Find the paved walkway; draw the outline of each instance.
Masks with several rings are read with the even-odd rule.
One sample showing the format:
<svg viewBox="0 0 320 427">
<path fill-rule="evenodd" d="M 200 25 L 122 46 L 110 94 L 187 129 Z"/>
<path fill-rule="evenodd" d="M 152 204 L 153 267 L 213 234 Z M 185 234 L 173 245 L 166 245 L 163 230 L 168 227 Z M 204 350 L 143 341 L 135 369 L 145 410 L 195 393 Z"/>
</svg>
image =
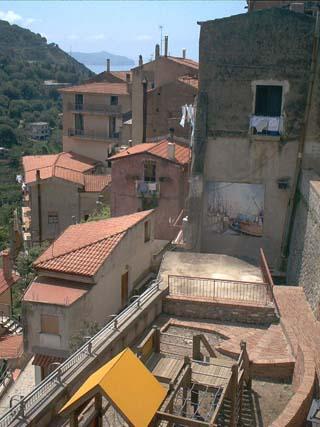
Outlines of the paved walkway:
<svg viewBox="0 0 320 427">
<path fill-rule="evenodd" d="M 31 392 L 35 385 L 35 376 L 34 367 L 32 364 L 32 358 L 28 363 L 15 382 L 11 385 L 7 391 L 0 400 L 0 416 L 4 414 L 10 407 L 10 399 L 16 395 L 20 396 L 24 396 Z"/>
</svg>

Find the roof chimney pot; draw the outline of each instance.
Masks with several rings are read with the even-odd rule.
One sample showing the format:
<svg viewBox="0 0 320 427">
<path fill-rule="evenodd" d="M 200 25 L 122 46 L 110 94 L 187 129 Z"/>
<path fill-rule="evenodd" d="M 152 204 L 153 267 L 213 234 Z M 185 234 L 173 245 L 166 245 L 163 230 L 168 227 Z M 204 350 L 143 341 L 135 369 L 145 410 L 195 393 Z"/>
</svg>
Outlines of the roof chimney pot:
<svg viewBox="0 0 320 427">
<path fill-rule="evenodd" d="M 168 38 L 167 34 L 164 38 L 165 47 L 164 52 L 164 56 L 167 57 L 168 55 Z"/>
<path fill-rule="evenodd" d="M 186 50 L 184 47 L 182 50 L 182 58 L 185 59 L 186 59 Z"/>
<path fill-rule="evenodd" d="M 142 55 L 139 55 L 139 66 L 142 66 L 143 64 L 143 60 Z"/>
<path fill-rule="evenodd" d="M 108 57 L 107 62 L 107 71 L 109 74 L 110 70 L 110 60 Z"/>
<path fill-rule="evenodd" d="M 168 142 L 168 158 L 172 160 L 175 160 L 175 143 L 173 142 Z"/>
<path fill-rule="evenodd" d="M 155 49 L 155 59 L 158 59 L 160 56 L 160 48 L 159 44 L 156 44 Z"/>
</svg>

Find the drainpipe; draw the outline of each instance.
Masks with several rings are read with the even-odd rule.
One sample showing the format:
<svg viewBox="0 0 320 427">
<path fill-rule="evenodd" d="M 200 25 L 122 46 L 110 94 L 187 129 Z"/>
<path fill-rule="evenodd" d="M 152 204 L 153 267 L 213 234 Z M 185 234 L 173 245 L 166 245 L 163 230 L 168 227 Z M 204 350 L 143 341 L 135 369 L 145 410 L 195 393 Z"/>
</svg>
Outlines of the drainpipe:
<svg viewBox="0 0 320 427">
<path fill-rule="evenodd" d="M 282 239 L 281 254 L 281 264 L 280 268 L 285 271 L 286 267 L 286 261 L 288 256 L 291 236 L 293 227 L 295 209 L 298 201 L 298 186 L 301 174 L 304 149 L 309 120 L 311 106 L 314 93 L 314 86 L 316 73 L 318 62 L 319 34 L 319 12 L 317 12 L 316 19 L 315 28 L 313 36 L 312 58 L 309 83 L 304 119 L 299 141 L 295 172 L 285 221 L 285 225 Z"/>
<path fill-rule="evenodd" d="M 148 83 L 146 79 L 145 78 L 142 82 L 143 90 L 143 130 L 142 143 L 145 143 L 146 141 L 146 136 L 147 118 L 147 85 Z"/>
<path fill-rule="evenodd" d="M 42 241 L 42 215 L 41 196 L 41 185 L 40 170 L 36 170 L 36 181 L 37 191 L 38 211 L 38 215 L 39 235 L 39 242 L 41 245 Z"/>
</svg>

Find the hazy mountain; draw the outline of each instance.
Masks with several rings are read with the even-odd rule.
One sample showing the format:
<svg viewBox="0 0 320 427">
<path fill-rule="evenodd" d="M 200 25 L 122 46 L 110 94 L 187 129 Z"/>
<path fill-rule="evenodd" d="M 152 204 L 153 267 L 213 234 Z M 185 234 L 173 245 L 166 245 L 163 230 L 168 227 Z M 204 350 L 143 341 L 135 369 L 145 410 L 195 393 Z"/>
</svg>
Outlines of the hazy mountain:
<svg viewBox="0 0 320 427">
<path fill-rule="evenodd" d="M 108 58 L 110 59 L 111 63 L 111 69 L 113 65 L 114 66 L 134 66 L 135 62 L 131 59 L 127 57 L 113 54 L 105 51 L 88 53 L 80 52 L 74 52 L 70 53 L 71 56 L 81 63 L 88 65 L 105 65 Z"/>
</svg>

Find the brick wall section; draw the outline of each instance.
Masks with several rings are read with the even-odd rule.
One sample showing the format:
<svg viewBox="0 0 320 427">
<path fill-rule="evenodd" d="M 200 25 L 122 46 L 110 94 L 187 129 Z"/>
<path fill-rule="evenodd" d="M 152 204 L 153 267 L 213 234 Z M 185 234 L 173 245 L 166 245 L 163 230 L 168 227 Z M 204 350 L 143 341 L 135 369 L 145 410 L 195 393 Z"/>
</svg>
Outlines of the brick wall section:
<svg viewBox="0 0 320 427">
<path fill-rule="evenodd" d="M 192 318 L 217 320 L 251 324 L 258 324 L 262 325 L 269 324 L 277 320 L 274 309 L 273 307 L 266 307 L 253 305 L 249 304 L 247 305 L 236 302 L 223 301 L 219 302 L 215 301 L 210 302 L 193 298 L 191 299 L 180 297 L 167 296 L 164 301 L 164 312 L 167 314 Z"/>
<path fill-rule="evenodd" d="M 319 315 L 320 293 L 320 264 L 318 261 L 318 255 L 320 252 L 320 177 L 313 172 L 308 171 L 304 171 L 299 186 L 299 199 L 296 207 L 293 230 L 291 238 L 287 278 L 288 283 L 293 284 L 297 284 L 304 288 L 306 296 L 311 307 L 316 316 Z"/>
<path fill-rule="evenodd" d="M 307 416 L 313 396 L 316 371 L 319 377 L 320 369 L 320 324 L 315 319 L 301 287 L 275 287 L 275 294 L 279 307 L 282 326 L 287 337 L 290 342 L 296 361 L 293 379 L 293 384 L 295 393 L 282 413 L 272 424 L 272 427 L 299 427 L 305 426 Z"/>
</svg>

